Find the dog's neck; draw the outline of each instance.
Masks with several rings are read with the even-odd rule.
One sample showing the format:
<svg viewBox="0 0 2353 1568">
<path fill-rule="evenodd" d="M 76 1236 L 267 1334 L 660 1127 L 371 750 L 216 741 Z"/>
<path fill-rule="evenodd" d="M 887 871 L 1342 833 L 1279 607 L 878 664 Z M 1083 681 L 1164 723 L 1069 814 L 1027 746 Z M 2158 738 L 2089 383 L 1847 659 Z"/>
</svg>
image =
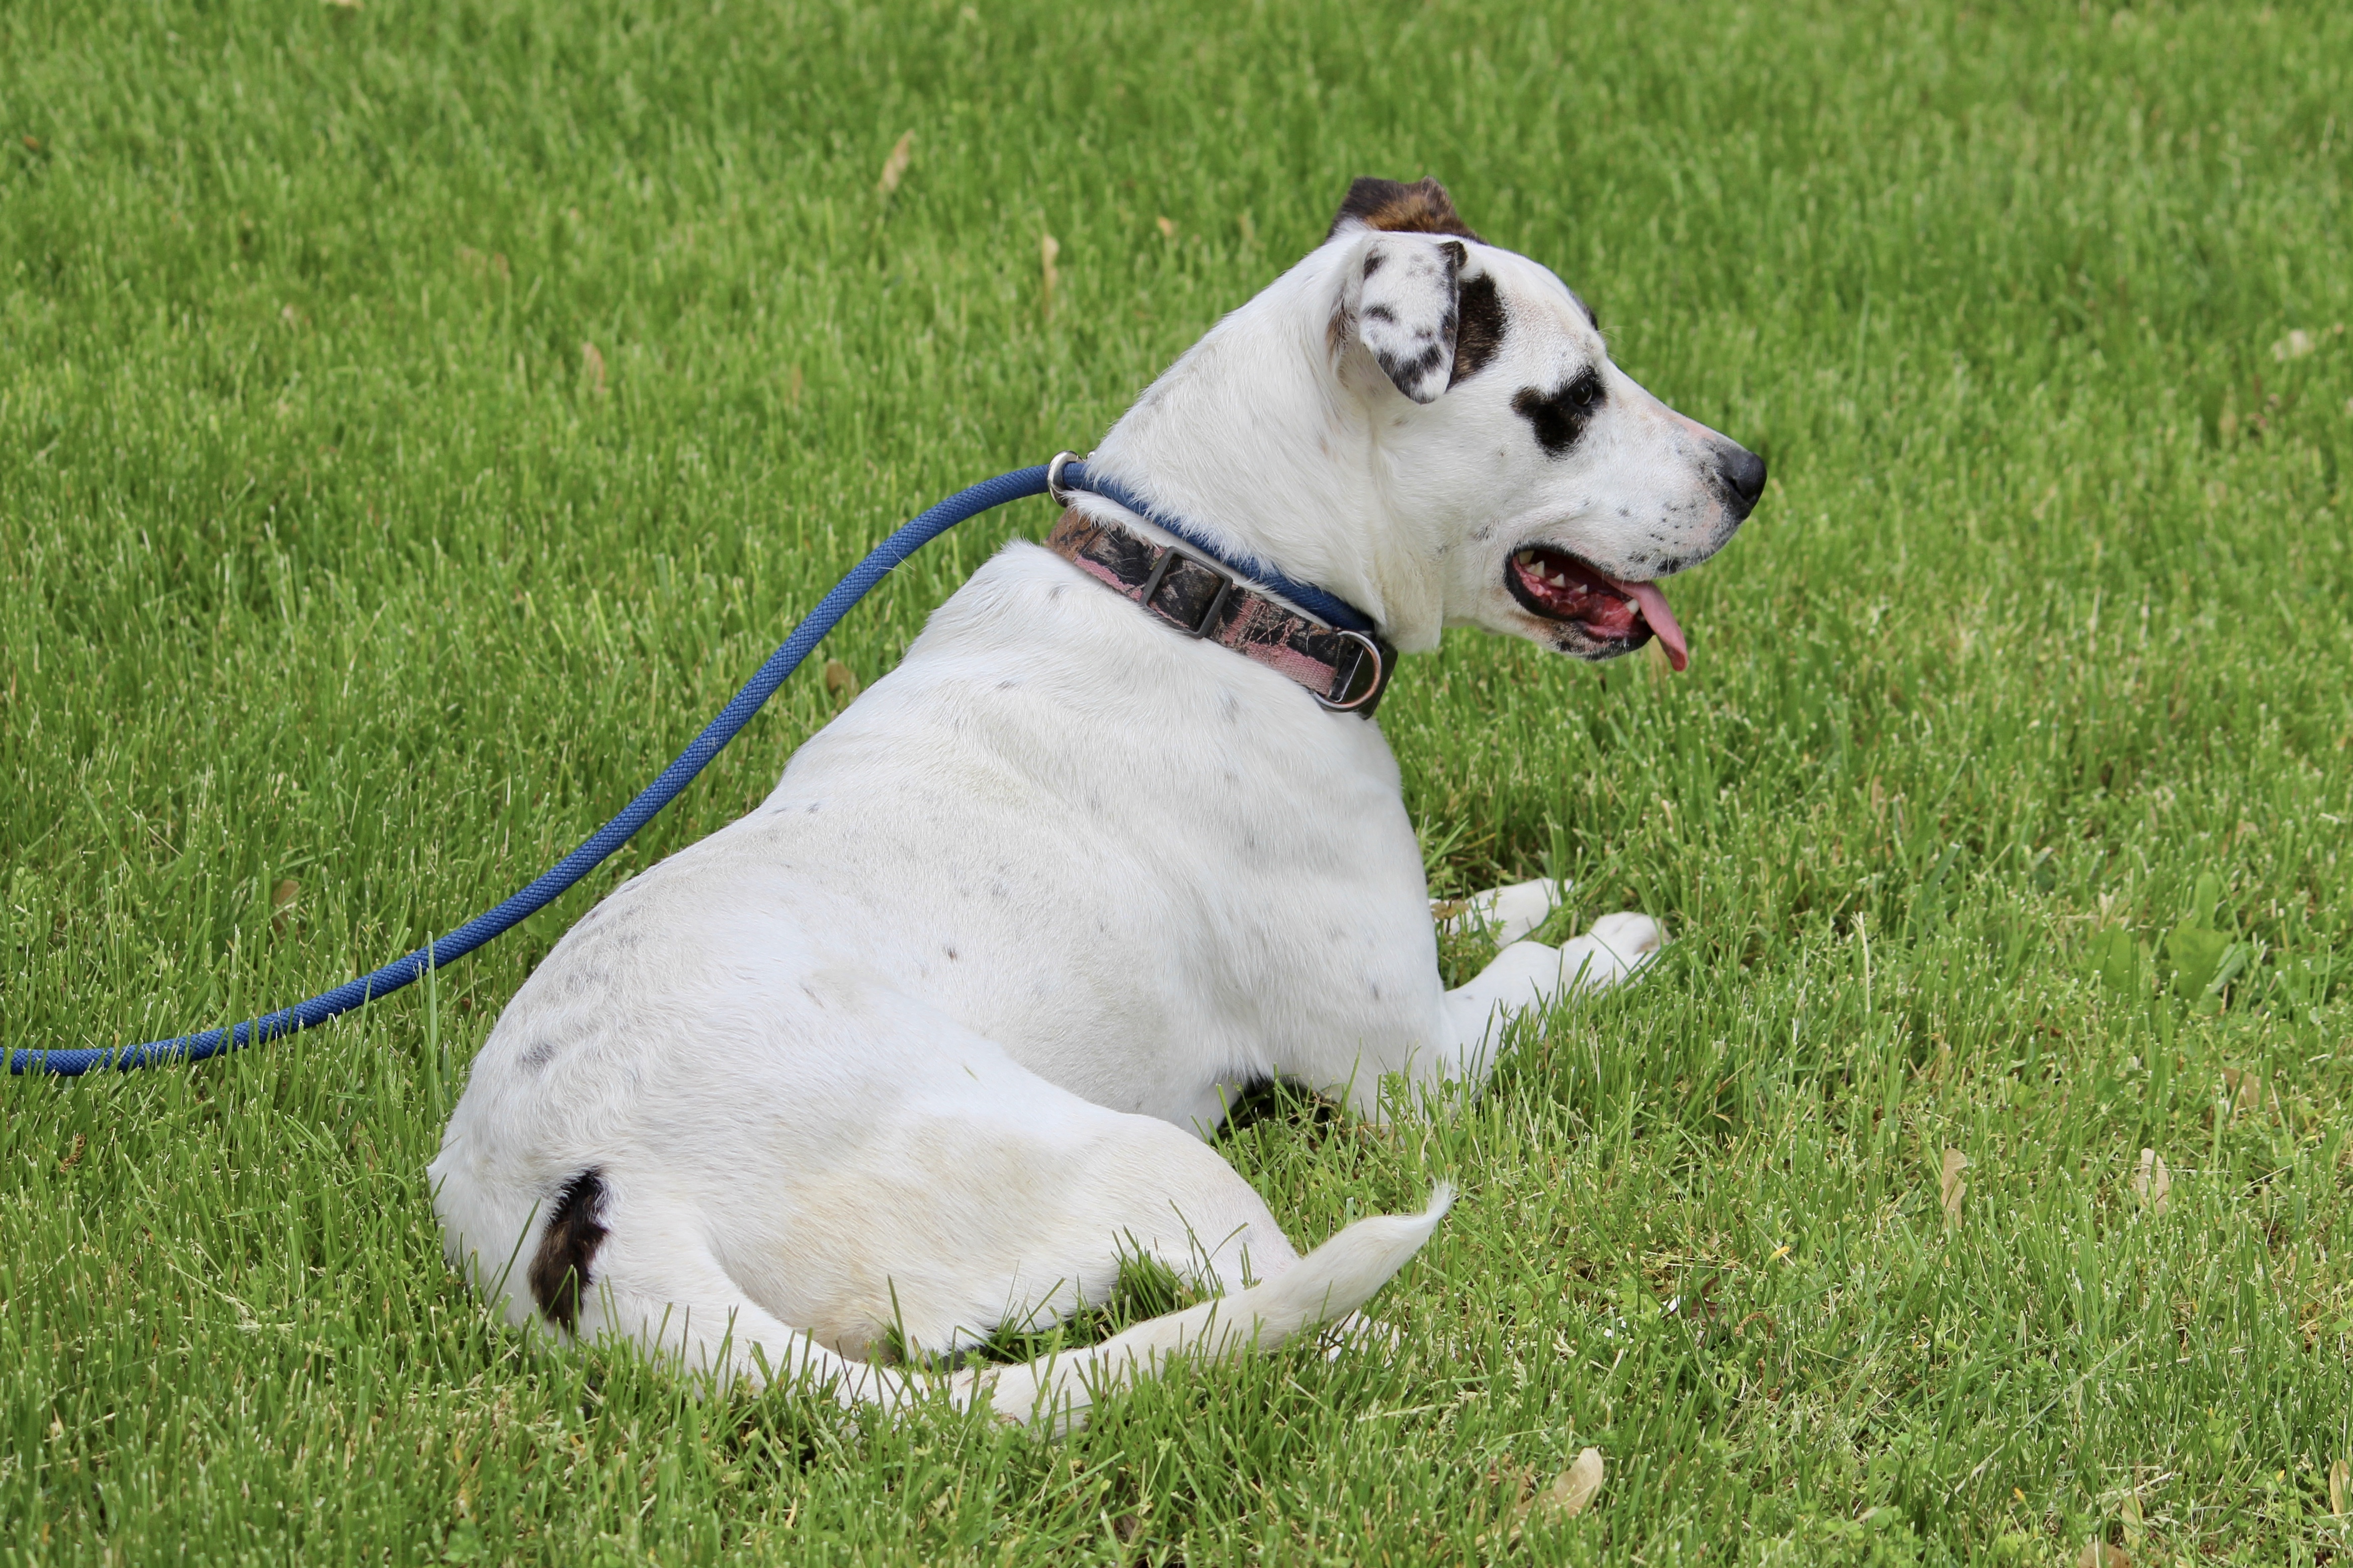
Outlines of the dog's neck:
<svg viewBox="0 0 2353 1568">
<path fill-rule="evenodd" d="M 1397 648 L 1419 652 L 1437 646 L 1444 617 L 1440 521 L 1403 505 L 1377 413 L 1384 397 L 1408 407 L 1373 371 L 1377 386 L 1355 387 L 1331 330 L 1345 241 L 1324 246 L 1224 320 L 1150 386 L 1107 435 L 1089 461 L 1203 531 L 1345 600 L 1372 616 Z"/>
</svg>

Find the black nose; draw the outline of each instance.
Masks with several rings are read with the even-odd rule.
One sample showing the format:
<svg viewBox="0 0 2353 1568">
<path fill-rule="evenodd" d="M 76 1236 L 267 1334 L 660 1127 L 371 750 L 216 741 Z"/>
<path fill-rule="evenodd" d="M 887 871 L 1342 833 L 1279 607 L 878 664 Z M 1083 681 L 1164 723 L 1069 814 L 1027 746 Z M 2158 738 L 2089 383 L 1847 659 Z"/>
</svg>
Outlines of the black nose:
<svg viewBox="0 0 2353 1568">
<path fill-rule="evenodd" d="M 1728 489 L 1738 500 L 1740 515 L 1745 518 L 1760 498 L 1767 478 L 1767 465 L 1764 459 L 1745 448 L 1735 446 L 1719 461 L 1719 471 Z"/>
</svg>

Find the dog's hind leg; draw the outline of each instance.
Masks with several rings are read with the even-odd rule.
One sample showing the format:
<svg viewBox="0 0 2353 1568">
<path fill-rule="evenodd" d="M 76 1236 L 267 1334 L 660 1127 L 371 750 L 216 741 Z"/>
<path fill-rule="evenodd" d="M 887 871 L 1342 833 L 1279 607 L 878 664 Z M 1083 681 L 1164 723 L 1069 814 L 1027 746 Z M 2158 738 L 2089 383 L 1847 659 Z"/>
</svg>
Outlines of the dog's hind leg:
<svg viewBox="0 0 2353 1568">
<path fill-rule="evenodd" d="M 1358 1337 L 1383 1339 L 1388 1331 L 1354 1315 L 1426 1242 L 1452 1203 L 1452 1189 L 1440 1185 L 1421 1215 L 1380 1215 L 1357 1221 L 1276 1276 L 1255 1286 L 1134 1326 L 1094 1346 L 1018 1366 L 959 1374 L 955 1396 L 961 1404 L 986 1389 L 996 1415 L 1008 1419 L 1045 1425 L 1059 1433 L 1081 1425 L 1094 1400 L 1177 1359 L 1220 1360 L 1275 1348 L 1300 1332 L 1352 1321 L 1361 1326 Z"/>
<path fill-rule="evenodd" d="M 609 1237 L 598 1252 L 594 1279 L 578 1300 L 575 1337 L 585 1342 L 613 1336 L 632 1341 L 643 1351 L 724 1387 L 741 1381 L 757 1388 L 798 1382 L 848 1407 L 865 1405 L 897 1411 L 915 1394 L 908 1380 L 889 1369 L 842 1356 L 780 1321 L 754 1302 L 696 1235 L 691 1216 L 653 1216 L 639 1209 Z"/>
</svg>

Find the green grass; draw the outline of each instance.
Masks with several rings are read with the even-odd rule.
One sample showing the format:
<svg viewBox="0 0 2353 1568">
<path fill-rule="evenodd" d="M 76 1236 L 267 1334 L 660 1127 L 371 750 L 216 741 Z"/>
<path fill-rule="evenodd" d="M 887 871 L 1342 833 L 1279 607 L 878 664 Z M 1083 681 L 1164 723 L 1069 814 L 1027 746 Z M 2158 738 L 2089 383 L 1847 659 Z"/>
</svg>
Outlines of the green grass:
<svg viewBox="0 0 2353 1568">
<path fill-rule="evenodd" d="M 1061 1445 L 942 1414 L 866 1430 L 790 1394 L 715 1400 L 618 1351 L 561 1358 L 491 1326 L 442 1266 L 422 1172 L 474 1048 L 534 957 L 613 881 L 745 810 L 831 707 L 814 670 L 791 685 L 675 810 L 561 905 L 462 967 L 324 1031 L 200 1068 L 0 1089 L 0 1561 L 30 1562 L 890 1562 L 2071 1563 L 2096 1534 L 2147 1562 L 2343 1563 L 2326 1472 L 2353 1453 L 2348 875 L 2353 687 L 2345 464 L 2353 451 L 2353 10 L 1348 2 L 1095 8 L 750 4 L 13 0 L 0 14 L 0 1030 L 8 1047 L 127 1043 L 301 997 L 455 924 L 539 871 L 654 773 L 867 543 L 946 490 L 1095 437 L 1161 364 L 1315 241 L 1351 174 L 1440 175 L 1485 234 L 1549 262 L 1599 305 L 1621 364 L 1671 401 L 1770 455 L 1773 488 L 1736 544 L 1676 590 L 1694 668 L 1575 666 L 1467 635 L 1407 668 L 1383 712 L 1442 892 L 1550 870 L 1575 878 L 1577 917 L 1640 903 L 1680 937 L 1647 984 L 1534 1026 L 1482 1103 L 1377 1132 L 1281 1099 L 1224 1144 L 1300 1241 L 1457 1180 L 1455 1215 L 1379 1306 L 1407 1334 L 1395 1362 L 1296 1353 L 1135 1389 Z M 856 615 L 828 649 L 870 680 L 997 541 L 1046 525 L 1033 501 L 934 546 Z M 1510 1540 L 1497 1520 L 1589 1444 L 1610 1467 L 1591 1512 Z M 2165 1213 L 2133 1194 L 2142 1148 L 2172 1172 Z M 1950 1226 L 1938 1191 L 1946 1149 L 1972 1162 Z M 878 194 L 885 156 L 912 130 L 904 183 Z"/>
</svg>

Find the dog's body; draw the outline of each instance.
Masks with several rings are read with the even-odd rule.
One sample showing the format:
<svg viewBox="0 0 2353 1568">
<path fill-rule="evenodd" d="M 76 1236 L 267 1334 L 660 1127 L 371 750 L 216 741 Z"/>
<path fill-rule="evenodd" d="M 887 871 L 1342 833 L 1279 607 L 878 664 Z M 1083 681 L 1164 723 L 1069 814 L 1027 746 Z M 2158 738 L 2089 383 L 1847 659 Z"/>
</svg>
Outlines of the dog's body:
<svg viewBox="0 0 2353 1568">
<path fill-rule="evenodd" d="M 1041 1325 L 1103 1295 L 1136 1251 L 1239 1296 L 1142 1326 L 1060 1367 L 994 1373 L 999 1412 L 1085 1399 L 1076 1379 L 1174 1353 L 1261 1344 L 1355 1310 L 1426 1237 L 1440 1214 L 1364 1222 L 1301 1261 L 1258 1196 L 1203 1141 L 1238 1089 L 1280 1075 L 1377 1114 L 1384 1074 L 1419 1084 L 1482 1075 L 1500 1018 L 1570 984 L 1614 982 L 1662 940 L 1648 919 L 1619 915 L 1562 950 L 1515 941 L 1469 985 L 1441 989 L 1420 858 L 1392 757 L 1374 722 L 1327 710 L 1284 674 L 1173 631 L 1039 547 L 1017 543 L 989 562 L 934 616 L 900 665 L 797 753 L 763 808 L 629 881 L 569 932 L 517 994 L 479 1058 L 432 1173 L 451 1258 L 517 1322 L 538 1315 L 580 1335 L 618 1331 L 726 1375 L 831 1374 L 842 1397 L 891 1402 L 906 1384 L 871 1360 L 892 1329 L 929 1352 L 967 1347 L 1004 1323 Z M 1362 607 L 1402 649 L 1433 647 L 1444 624 L 1472 620 L 1596 657 L 1677 632 L 1648 580 L 1706 556 L 1746 515 L 1763 474 L 1708 477 L 1739 449 L 1665 410 L 1608 365 L 1587 314 L 1543 268 L 1429 222 L 1443 193 L 1361 181 L 1352 206 L 1422 196 L 1422 223 L 1346 210 L 1331 241 L 1221 325 L 1145 394 L 1090 461 L 1171 512 Z M 1568 458 L 1610 403 L 1627 426 Z M 1545 910 L 1524 889 L 1503 911 L 1523 931 Z M 1081 506 L 1151 537 L 1149 525 L 1082 494 Z"/>
</svg>

